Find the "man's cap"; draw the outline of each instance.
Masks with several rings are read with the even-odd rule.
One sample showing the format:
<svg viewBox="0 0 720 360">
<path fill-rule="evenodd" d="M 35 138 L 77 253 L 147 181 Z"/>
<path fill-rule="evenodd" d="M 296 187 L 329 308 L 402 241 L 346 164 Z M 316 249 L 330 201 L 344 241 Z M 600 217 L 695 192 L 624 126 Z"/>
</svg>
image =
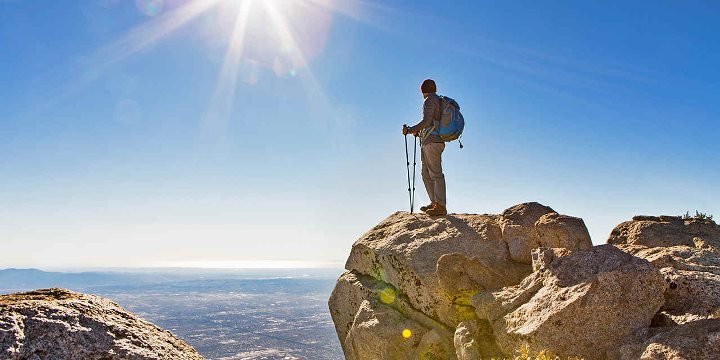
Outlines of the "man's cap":
<svg viewBox="0 0 720 360">
<path fill-rule="evenodd" d="M 436 84 L 434 80 L 430 79 L 425 79 L 422 83 L 420 88 L 422 93 L 435 93 L 437 90 Z"/>
</svg>

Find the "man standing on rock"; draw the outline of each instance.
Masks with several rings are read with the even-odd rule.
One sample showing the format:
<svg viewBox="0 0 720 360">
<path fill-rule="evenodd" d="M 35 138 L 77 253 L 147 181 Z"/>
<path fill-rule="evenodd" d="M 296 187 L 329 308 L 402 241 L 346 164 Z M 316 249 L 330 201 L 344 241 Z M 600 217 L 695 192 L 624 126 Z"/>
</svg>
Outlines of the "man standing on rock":
<svg viewBox="0 0 720 360">
<path fill-rule="evenodd" d="M 422 82 L 420 89 L 424 99 L 422 111 L 422 120 L 417 124 L 410 127 L 403 125 L 403 134 L 412 134 L 420 137 L 421 145 L 422 178 L 431 203 L 419 209 L 432 216 L 438 216 L 447 215 L 446 202 L 446 187 L 444 175 L 442 171 L 442 156 L 445 146 L 443 139 L 437 134 L 433 134 L 434 126 L 434 121 L 440 119 L 440 99 L 436 93 L 437 91 L 435 82 L 431 79 L 427 79 Z"/>
</svg>

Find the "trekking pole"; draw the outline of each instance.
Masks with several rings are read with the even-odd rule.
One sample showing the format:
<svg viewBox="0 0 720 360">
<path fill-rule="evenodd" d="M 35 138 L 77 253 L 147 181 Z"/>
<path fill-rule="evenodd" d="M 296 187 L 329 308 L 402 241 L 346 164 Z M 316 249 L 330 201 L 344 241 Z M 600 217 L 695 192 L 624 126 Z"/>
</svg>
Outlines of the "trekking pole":
<svg viewBox="0 0 720 360">
<path fill-rule="evenodd" d="M 413 163 L 413 172 L 412 187 L 411 208 L 411 213 L 413 213 L 414 205 L 415 186 L 416 182 L 415 179 L 417 178 L 415 177 L 416 171 L 416 163 L 417 141 L 417 136 L 414 136 L 414 142 Z"/>
<path fill-rule="evenodd" d="M 409 161 L 408 147 L 407 140 L 407 135 L 405 132 L 404 136 L 405 140 L 406 165 L 407 173 L 408 186 L 408 190 L 410 203 L 410 211 L 412 214 L 413 210 L 413 196 L 411 192 L 410 178 Z M 404 127 L 407 128 L 406 124 Z"/>
</svg>

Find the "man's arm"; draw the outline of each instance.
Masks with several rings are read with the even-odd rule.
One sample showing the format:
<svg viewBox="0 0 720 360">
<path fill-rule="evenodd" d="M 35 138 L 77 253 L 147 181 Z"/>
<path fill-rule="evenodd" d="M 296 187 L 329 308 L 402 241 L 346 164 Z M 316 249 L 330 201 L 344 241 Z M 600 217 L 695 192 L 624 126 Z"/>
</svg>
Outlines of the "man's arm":
<svg viewBox="0 0 720 360">
<path fill-rule="evenodd" d="M 421 121 L 417 124 L 408 128 L 408 133 L 417 134 L 423 129 L 432 126 L 435 119 L 439 106 L 438 101 L 435 101 L 437 97 L 429 97 L 424 100 L 423 107 L 423 115 Z"/>
</svg>

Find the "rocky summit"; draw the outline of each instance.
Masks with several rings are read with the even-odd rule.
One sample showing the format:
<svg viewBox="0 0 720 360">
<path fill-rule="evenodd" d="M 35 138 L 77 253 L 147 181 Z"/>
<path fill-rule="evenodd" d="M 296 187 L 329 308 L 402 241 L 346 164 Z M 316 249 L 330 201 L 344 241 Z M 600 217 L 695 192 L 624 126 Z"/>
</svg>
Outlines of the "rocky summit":
<svg viewBox="0 0 720 360">
<path fill-rule="evenodd" d="M 79 360 L 130 360 L 163 359 L 191 360 L 204 359 L 193 348 L 170 333 L 124 310 L 117 304 L 101 297 L 77 293 L 62 289 L 46 289 L 29 292 L 4 295 L 0 295 L 0 359 L 15 360 L 25 359 L 34 360 L 54 359 Z"/>
<path fill-rule="evenodd" d="M 351 249 L 344 274 L 339 278 L 329 301 L 329 307 L 346 359 L 456 359 L 513 358 L 520 352 L 532 354 L 544 353 L 565 358 L 604 359 L 720 359 L 720 227 L 711 220 L 665 216 L 640 216 L 616 226 L 605 245 L 593 246 L 582 219 L 558 213 L 551 208 L 537 203 L 523 203 L 495 215 L 453 214 L 436 218 L 403 212 L 393 214 L 358 239 Z"/>
</svg>

